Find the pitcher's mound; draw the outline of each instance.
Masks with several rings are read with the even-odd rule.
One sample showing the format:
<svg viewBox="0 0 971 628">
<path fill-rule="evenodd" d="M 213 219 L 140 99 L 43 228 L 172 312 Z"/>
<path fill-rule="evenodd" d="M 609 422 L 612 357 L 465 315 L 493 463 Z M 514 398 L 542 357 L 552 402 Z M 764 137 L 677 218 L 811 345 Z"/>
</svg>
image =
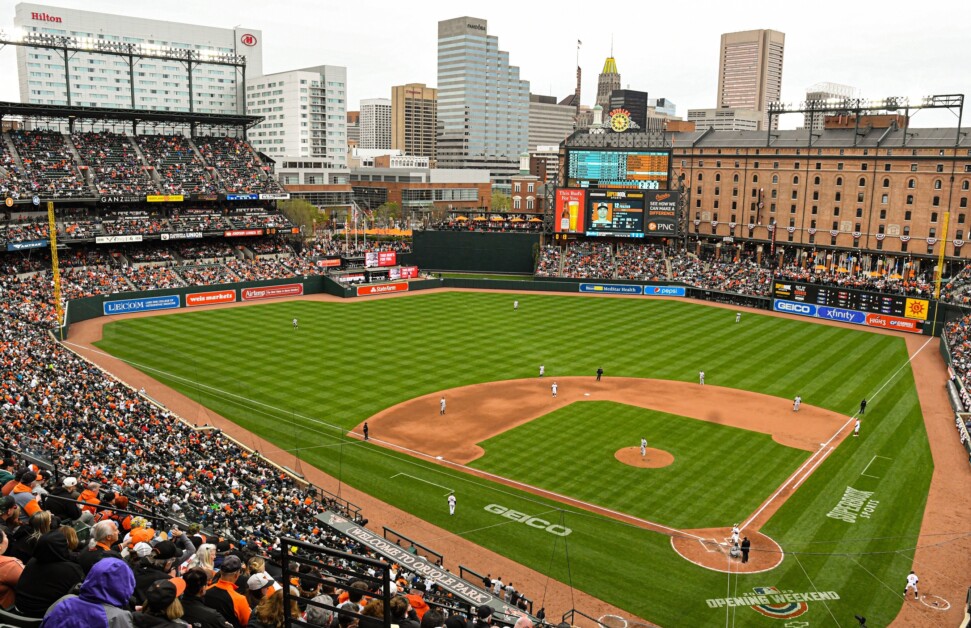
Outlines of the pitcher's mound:
<svg viewBox="0 0 971 628">
<path fill-rule="evenodd" d="M 660 468 L 668 466 L 674 462 L 674 458 L 673 454 L 663 450 L 648 447 L 646 450 L 646 456 L 641 456 L 640 448 L 635 446 L 621 449 L 615 452 L 616 459 L 625 464 L 642 468 Z"/>
</svg>

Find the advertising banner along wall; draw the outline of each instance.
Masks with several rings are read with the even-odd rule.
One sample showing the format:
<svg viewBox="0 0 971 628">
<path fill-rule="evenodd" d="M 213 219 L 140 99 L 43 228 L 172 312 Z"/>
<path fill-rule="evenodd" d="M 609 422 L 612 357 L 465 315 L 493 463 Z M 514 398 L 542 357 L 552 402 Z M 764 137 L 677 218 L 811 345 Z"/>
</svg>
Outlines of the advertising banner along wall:
<svg viewBox="0 0 971 628">
<path fill-rule="evenodd" d="M 178 295 L 170 295 L 166 296 L 139 298 L 122 300 L 106 301 L 103 304 L 103 315 L 124 314 L 138 312 L 171 309 L 175 309 L 181 307 L 181 297 Z"/>
<path fill-rule="evenodd" d="M 236 301 L 236 291 L 232 289 L 228 290 L 215 291 L 186 294 L 186 306 L 191 307 L 216 304 L 225 303 L 232 303 Z"/>
<path fill-rule="evenodd" d="M 241 290 L 241 301 L 247 301 L 269 299 L 290 296 L 298 296 L 303 294 L 303 284 L 284 284 L 270 286 L 251 288 L 245 288 Z"/>
<path fill-rule="evenodd" d="M 356 288 L 357 296 L 368 296 L 391 293 L 408 291 L 409 287 L 408 283 L 390 283 L 392 284 L 361 285 Z"/>
</svg>

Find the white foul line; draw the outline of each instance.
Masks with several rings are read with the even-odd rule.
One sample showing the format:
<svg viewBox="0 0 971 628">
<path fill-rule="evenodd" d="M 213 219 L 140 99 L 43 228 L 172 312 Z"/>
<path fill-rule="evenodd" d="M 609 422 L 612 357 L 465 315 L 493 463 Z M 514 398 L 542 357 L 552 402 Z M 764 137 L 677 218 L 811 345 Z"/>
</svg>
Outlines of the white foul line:
<svg viewBox="0 0 971 628">
<path fill-rule="evenodd" d="M 449 492 L 448 494 L 454 493 L 454 490 L 446 486 L 441 485 L 406 473 L 399 473 L 394 475 L 389 479 L 394 479 L 400 476 L 408 477 L 418 481 L 424 482 L 428 484 L 442 488 Z"/>
<path fill-rule="evenodd" d="M 866 472 L 871 464 L 878 458 L 891 460 L 893 459 L 884 456 L 874 455 L 872 459 L 868 463 L 860 475 L 863 476 L 870 477 L 875 479 L 879 479 L 879 476 L 875 476 L 869 475 Z"/>
</svg>

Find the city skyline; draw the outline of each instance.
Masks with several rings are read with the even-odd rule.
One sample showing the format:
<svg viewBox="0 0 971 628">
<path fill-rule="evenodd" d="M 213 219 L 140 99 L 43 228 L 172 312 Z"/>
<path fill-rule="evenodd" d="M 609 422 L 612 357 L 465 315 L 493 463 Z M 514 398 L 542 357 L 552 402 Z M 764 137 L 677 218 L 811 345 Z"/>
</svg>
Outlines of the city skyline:
<svg viewBox="0 0 971 628">
<path fill-rule="evenodd" d="M 413 7 L 377 0 L 364 21 L 354 5 L 294 1 L 275 11 L 254 0 L 216 1 L 201 5 L 175 1 L 163 9 L 156 3 L 135 0 L 122 6 L 108 0 L 65 0 L 45 6 L 72 8 L 226 28 L 241 24 L 262 30 L 264 72 L 271 73 L 322 64 L 348 67 L 348 109 L 355 109 L 363 98 L 390 98 L 392 85 L 417 81 L 436 87 L 438 21 L 467 15 L 488 20 L 490 33 L 497 35 L 532 92 L 562 98 L 574 92 L 577 41 L 583 41 L 579 54 L 583 75 L 583 105 L 593 105 L 598 71 L 612 50 L 622 74 L 622 86 L 677 102 L 679 117 L 685 117 L 688 109 L 715 107 L 720 35 L 727 32 L 766 28 L 786 33 L 786 54 L 782 101 L 795 104 L 803 99 L 807 88 L 822 81 L 855 85 L 866 99 L 905 95 L 913 99 L 932 94 L 971 93 L 971 78 L 960 66 L 967 53 L 961 26 L 971 18 L 971 5 L 959 2 L 937 2 L 933 11 L 913 11 L 901 2 L 892 2 L 878 13 L 851 6 L 810 19 L 798 8 L 780 10 L 777 4 L 757 0 L 735 3 L 732 12 L 713 14 L 702 1 L 691 2 L 682 8 L 693 19 L 679 22 L 674 15 L 650 29 L 652 10 L 633 6 L 624 20 L 598 22 L 581 14 L 585 4 L 553 14 L 542 7 L 508 2 L 471 2 L 459 7 L 445 2 L 429 2 L 416 12 Z M 954 126 L 958 120 L 946 112 L 920 112 L 912 122 L 917 126 Z M 14 46 L 0 51 L 0 70 L 7 76 L 17 76 Z M 0 27 L 12 27 L 15 1 L 1 0 Z M 0 100 L 19 100 L 16 82 L 0 83 Z M 801 126 L 803 117 L 795 114 L 782 118 L 781 128 Z"/>
</svg>

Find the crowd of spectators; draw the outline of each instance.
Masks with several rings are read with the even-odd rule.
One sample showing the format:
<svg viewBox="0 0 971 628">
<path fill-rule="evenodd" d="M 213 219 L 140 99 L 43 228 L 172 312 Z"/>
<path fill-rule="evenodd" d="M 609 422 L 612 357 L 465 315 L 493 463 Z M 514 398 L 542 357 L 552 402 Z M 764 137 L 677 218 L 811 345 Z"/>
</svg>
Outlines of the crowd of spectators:
<svg viewBox="0 0 971 628">
<path fill-rule="evenodd" d="M 186 285 L 183 279 L 169 266 L 162 266 L 142 265 L 138 267 L 128 266 L 121 271 L 129 282 L 138 290 L 150 290 L 182 287 Z"/>
<path fill-rule="evenodd" d="M 209 194 L 218 192 L 216 182 L 207 171 L 204 162 L 196 155 L 188 138 L 181 135 L 138 135 L 137 141 L 146 160 L 153 166 L 161 181 L 161 191 L 166 194 Z"/>
<path fill-rule="evenodd" d="M 71 138 L 84 164 L 88 166 L 94 184 L 99 195 L 146 195 L 154 192 L 156 186 L 128 136 L 106 132 L 88 133 L 74 133 Z"/>
<path fill-rule="evenodd" d="M 617 279 L 632 279 L 648 281 L 666 280 L 669 275 L 665 259 L 664 250 L 659 247 L 647 246 L 625 243 L 618 243 L 615 253 L 616 275 Z"/>
<path fill-rule="evenodd" d="M 23 163 L 23 170 L 18 187 L 19 196 L 37 195 L 46 198 L 72 198 L 89 197 L 94 194 L 88 187 L 68 147 L 63 134 L 49 131 L 10 131 L 10 137 Z"/>
<path fill-rule="evenodd" d="M 284 192 L 279 184 L 266 173 L 261 162 L 247 142 L 231 137 L 196 137 L 195 143 L 206 162 L 215 168 L 227 192 L 232 193 L 279 193 Z"/>
<path fill-rule="evenodd" d="M 105 220 L 101 225 L 104 234 L 111 235 L 156 235 L 160 233 L 164 230 L 164 225 L 163 221 L 156 218 L 142 217 L 117 217 L 113 220 Z"/>
<path fill-rule="evenodd" d="M 9 222 L 5 224 L 0 223 L 0 242 L 19 242 L 43 240 L 48 239 L 49 229 L 47 220 L 41 221 L 22 220 L 22 221 Z"/>
<path fill-rule="evenodd" d="M 226 218 L 234 229 L 282 228 L 290 228 L 294 226 L 289 219 L 282 214 L 274 212 L 249 214 L 237 212 L 226 215 Z"/>
<path fill-rule="evenodd" d="M 272 237 L 251 241 L 246 244 L 256 255 L 269 255 L 292 254 L 292 249 L 285 240 L 279 237 Z"/>
<path fill-rule="evenodd" d="M 549 277 L 560 276 L 561 247 L 554 245 L 548 245 L 541 250 L 537 264 L 535 274 L 541 277 Z"/>
<path fill-rule="evenodd" d="M 576 241 L 571 243 L 566 251 L 563 262 L 563 275 L 572 278 L 613 278 L 615 271 L 611 244 L 607 243 L 588 241 Z"/>
<path fill-rule="evenodd" d="M 182 242 L 175 245 L 174 248 L 178 255 L 185 260 L 220 260 L 234 257 L 235 253 L 233 247 L 221 240 L 217 240 L 210 239 L 190 242 Z"/>
<path fill-rule="evenodd" d="M 175 268 L 188 285 L 207 285 L 239 282 L 240 278 L 224 264 L 207 264 L 203 265 L 188 265 Z"/>
</svg>

